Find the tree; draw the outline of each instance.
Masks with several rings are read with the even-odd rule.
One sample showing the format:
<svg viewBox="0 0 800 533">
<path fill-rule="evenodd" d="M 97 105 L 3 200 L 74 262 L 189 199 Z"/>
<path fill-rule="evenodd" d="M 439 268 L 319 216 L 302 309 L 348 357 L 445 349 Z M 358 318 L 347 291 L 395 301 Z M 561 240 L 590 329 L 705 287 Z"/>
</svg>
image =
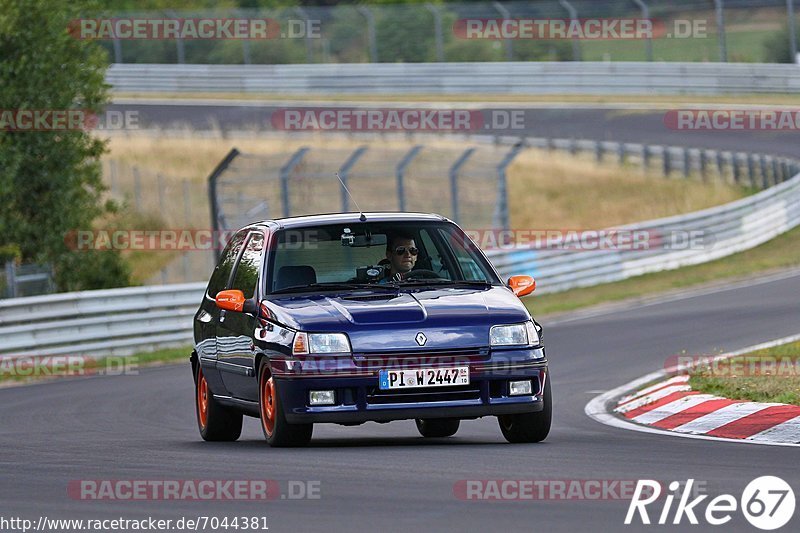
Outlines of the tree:
<svg viewBox="0 0 800 533">
<path fill-rule="evenodd" d="M 47 131 L 12 131 L 7 124 L 0 132 L 0 247 L 16 247 L 23 262 L 52 263 L 57 286 L 62 289 L 101 288 L 128 284 L 128 269 L 116 251 L 78 251 L 70 249 L 68 236 L 76 229 L 90 229 L 94 221 L 115 207 L 101 198 L 105 189 L 101 179 L 100 157 L 105 152 L 105 143 L 85 129 L 51 128 Z M 0 110 L 80 110 L 100 114 L 108 100 L 107 87 L 104 80 L 107 58 L 105 52 L 94 43 L 72 37 L 68 32 L 68 22 L 96 11 L 96 5 L 85 0 L 53 3 L 47 0 L 0 0 Z"/>
</svg>

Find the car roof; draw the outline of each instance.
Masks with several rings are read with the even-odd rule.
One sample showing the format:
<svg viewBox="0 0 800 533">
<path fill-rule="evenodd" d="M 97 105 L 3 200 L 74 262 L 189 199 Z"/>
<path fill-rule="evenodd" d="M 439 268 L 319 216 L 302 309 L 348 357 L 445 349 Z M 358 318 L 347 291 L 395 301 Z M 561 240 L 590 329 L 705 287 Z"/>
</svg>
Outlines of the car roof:
<svg viewBox="0 0 800 533">
<path fill-rule="evenodd" d="M 277 226 L 277 229 L 299 228 L 327 224 L 356 224 L 361 222 L 362 213 L 341 213 L 310 215 L 266 220 L 252 225 L 262 225 Z M 425 213 L 385 212 L 363 212 L 367 222 L 414 222 L 449 221 L 446 217 L 437 214 Z"/>
</svg>

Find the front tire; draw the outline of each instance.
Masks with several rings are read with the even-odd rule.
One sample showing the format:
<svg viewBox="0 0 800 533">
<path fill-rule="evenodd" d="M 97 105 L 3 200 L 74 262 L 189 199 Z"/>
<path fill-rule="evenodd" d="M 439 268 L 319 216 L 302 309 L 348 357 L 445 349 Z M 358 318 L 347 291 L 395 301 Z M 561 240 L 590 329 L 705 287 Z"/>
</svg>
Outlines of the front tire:
<svg viewBox="0 0 800 533">
<path fill-rule="evenodd" d="M 296 447 L 305 446 L 311 441 L 313 430 L 313 424 L 291 424 L 287 422 L 277 388 L 277 384 L 271 375 L 267 362 L 263 359 L 259 371 L 259 407 L 262 429 L 268 444 L 272 447 Z"/>
<path fill-rule="evenodd" d="M 460 419 L 455 419 L 446 418 L 444 419 L 415 419 L 417 429 L 422 436 L 428 438 L 434 438 L 449 437 L 453 435 L 458 431 L 460 424 Z"/>
<path fill-rule="evenodd" d="M 206 380 L 201 367 L 198 362 L 197 366 L 195 398 L 198 428 L 202 438 L 207 441 L 236 441 L 241 435 L 243 419 L 242 414 L 231 410 L 221 405 L 215 400 Z"/>
<path fill-rule="evenodd" d="M 497 416 L 501 431 L 508 442 L 513 443 L 533 443 L 540 442 L 546 438 L 550 431 L 552 418 L 552 407 L 551 394 L 550 377 L 549 374 L 546 378 L 543 398 L 544 404 L 543 410 L 539 412 Z"/>
</svg>

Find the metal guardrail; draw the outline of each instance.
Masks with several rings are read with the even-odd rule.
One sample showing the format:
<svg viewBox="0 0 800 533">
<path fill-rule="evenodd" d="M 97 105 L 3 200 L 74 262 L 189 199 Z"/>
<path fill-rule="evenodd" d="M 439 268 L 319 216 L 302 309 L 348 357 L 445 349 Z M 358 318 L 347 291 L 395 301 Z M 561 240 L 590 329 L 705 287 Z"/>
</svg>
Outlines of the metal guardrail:
<svg viewBox="0 0 800 533">
<path fill-rule="evenodd" d="M 3 339 L 0 358 L 72 354 L 87 355 L 122 355 L 164 347 L 189 344 L 192 339 L 192 317 L 202 298 L 205 283 L 90 291 L 13 299 L 0 301 L 0 335 Z M 489 252 L 490 259 L 503 275 L 530 273 L 538 278 L 542 293 L 620 280 L 645 273 L 671 269 L 712 260 L 754 247 L 800 224 L 800 174 L 755 195 L 728 204 L 693 213 L 625 226 L 624 229 L 638 229 L 665 234 L 672 230 L 704 232 L 714 238 L 710 246 L 697 249 L 630 251 L 571 251 L 522 249 Z"/>
<path fill-rule="evenodd" d="M 201 301 L 205 283 L 186 284 L 99 290 L 0 300 L 0 336 L 4 340 L 0 349 L 0 357 L 63 355 L 123 355 L 165 347 L 185 345 L 192 343 L 192 318 Z"/>
<path fill-rule="evenodd" d="M 471 94 L 560 94 L 711 94 L 797 93 L 800 89 L 800 67 L 789 64 L 673 63 L 621 62 L 487 62 L 483 63 L 403 63 L 248 65 L 201 65 L 113 64 L 105 77 L 117 92 L 176 92 L 288 94 L 434 94 L 448 95 Z"/>
</svg>

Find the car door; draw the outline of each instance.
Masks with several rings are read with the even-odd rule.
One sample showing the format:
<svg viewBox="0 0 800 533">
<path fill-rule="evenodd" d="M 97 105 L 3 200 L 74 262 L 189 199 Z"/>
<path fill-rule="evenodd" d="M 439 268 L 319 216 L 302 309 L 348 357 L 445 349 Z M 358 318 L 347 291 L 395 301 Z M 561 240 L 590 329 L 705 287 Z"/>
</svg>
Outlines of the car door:
<svg viewBox="0 0 800 533">
<path fill-rule="evenodd" d="M 257 315 L 253 313 L 220 310 L 220 315 L 217 327 L 217 348 L 218 360 L 217 365 L 226 388 L 233 397 L 257 401 L 257 384 L 254 374 L 255 343 L 254 336 L 258 323 Z M 264 251 L 265 236 L 263 230 L 251 230 L 234 266 L 228 289 L 241 290 L 246 299 L 256 298 L 259 294 L 257 289 Z"/>
<path fill-rule="evenodd" d="M 217 307 L 215 299 L 218 293 L 223 290 L 230 284 L 233 268 L 240 253 L 248 233 L 246 231 L 235 234 L 230 240 L 220 255 L 220 259 L 212 274 L 201 304 L 194 321 L 195 335 L 195 349 L 203 364 L 206 377 L 214 386 L 214 390 L 221 394 L 224 387 L 216 367 L 217 357 L 217 330 L 220 316 L 223 311 Z M 206 364 L 209 360 L 213 364 Z"/>
</svg>

